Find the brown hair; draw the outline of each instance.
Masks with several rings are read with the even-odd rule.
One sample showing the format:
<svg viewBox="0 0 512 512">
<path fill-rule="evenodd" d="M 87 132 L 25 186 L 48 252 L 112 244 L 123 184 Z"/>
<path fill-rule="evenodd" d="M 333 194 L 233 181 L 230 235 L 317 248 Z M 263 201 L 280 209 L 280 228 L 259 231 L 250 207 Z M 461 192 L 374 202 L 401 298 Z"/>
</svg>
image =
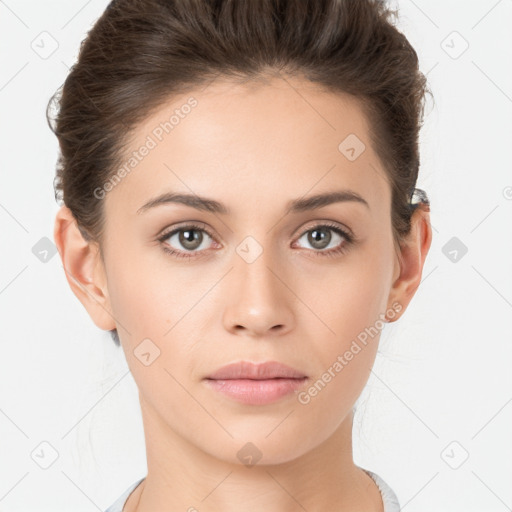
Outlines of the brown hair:
<svg viewBox="0 0 512 512">
<path fill-rule="evenodd" d="M 411 204 L 419 169 L 418 137 L 423 118 L 426 78 L 419 70 L 417 54 L 404 35 L 391 23 L 390 17 L 398 15 L 379 0 L 114 0 L 97 21 L 81 45 L 78 60 L 73 66 L 63 85 L 50 99 L 47 110 L 48 124 L 58 138 L 60 149 L 54 186 L 56 199 L 69 207 L 84 238 L 100 243 L 104 226 L 103 202 L 93 193 L 111 178 L 121 162 L 133 128 L 174 95 L 221 77 L 241 82 L 281 72 L 302 76 L 332 91 L 347 93 L 358 99 L 369 122 L 373 147 L 383 164 L 392 190 L 392 225 L 396 244 L 410 231 L 410 219 L 416 204 Z M 419 203 L 428 206 L 427 196 L 420 191 Z M 58 110 L 53 121 L 49 115 L 52 108 Z"/>
</svg>

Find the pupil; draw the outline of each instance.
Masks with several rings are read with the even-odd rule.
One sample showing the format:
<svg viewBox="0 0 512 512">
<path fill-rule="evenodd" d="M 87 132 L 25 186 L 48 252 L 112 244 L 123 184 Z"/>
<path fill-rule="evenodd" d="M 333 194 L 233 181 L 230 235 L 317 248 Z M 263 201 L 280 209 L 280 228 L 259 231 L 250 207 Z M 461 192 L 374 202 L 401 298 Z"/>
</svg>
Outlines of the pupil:
<svg viewBox="0 0 512 512">
<path fill-rule="evenodd" d="M 202 239 L 202 235 L 199 231 L 195 230 L 188 230 L 180 232 L 180 242 L 185 248 L 190 249 L 194 249 L 200 246 Z M 196 242 L 199 241 L 199 243 Z"/>
<path fill-rule="evenodd" d="M 330 234 L 330 230 L 326 230 L 324 227 L 320 229 L 315 229 L 310 232 L 309 238 L 309 242 L 315 247 L 320 249 L 324 248 L 329 244 L 331 236 Z"/>
</svg>

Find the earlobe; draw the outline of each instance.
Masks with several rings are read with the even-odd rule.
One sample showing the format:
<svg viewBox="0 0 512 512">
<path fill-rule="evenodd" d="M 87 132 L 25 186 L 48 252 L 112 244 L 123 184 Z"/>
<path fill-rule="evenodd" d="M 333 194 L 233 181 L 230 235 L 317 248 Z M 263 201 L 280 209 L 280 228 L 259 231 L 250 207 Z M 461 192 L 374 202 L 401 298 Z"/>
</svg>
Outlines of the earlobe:
<svg viewBox="0 0 512 512">
<path fill-rule="evenodd" d="M 432 232 L 428 205 L 424 205 L 420 204 L 416 209 L 411 218 L 411 230 L 408 237 L 401 246 L 398 257 L 399 265 L 399 275 L 394 281 L 389 297 L 388 308 L 397 302 L 401 307 L 400 314 L 395 316 L 392 321 L 396 321 L 403 313 L 412 299 L 418 288 L 421 281 L 422 273 L 425 260 L 431 245 L 432 237 Z"/>
<path fill-rule="evenodd" d="M 54 238 L 64 269 L 67 280 L 73 292 L 84 306 L 96 325 L 103 330 L 115 329 L 116 325 L 112 315 L 107 286 L 105 271 L 100 257 L 98 244 L 84 239 L 71 212 L 67 206 L 62 206 L 56 216 L 54 228 Z"/>
</svg>

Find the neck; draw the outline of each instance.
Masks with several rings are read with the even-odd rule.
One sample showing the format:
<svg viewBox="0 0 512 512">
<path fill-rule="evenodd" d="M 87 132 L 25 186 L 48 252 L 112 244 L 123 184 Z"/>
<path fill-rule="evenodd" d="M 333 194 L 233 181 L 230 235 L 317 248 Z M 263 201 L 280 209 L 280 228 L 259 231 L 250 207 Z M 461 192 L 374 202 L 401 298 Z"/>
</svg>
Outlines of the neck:
<svg viewBox="0 0 512 512">
<path fill-rule="evenodd" d="M 363 510 L 370 512 L 383 512 L 382 498 L 376 484 L 364 471 L 353 463 L 352 450 L 352 436 L 353 410 L 349 413 L 332 435 L 323 443 L 293 460 L 275 464 L 245 466 L 244 464 L 219 459 L 198 448 L 169 428 L 149 405 L 141 399 L 149 474 L 130 496 L 122 512 L 150 512 L 156 510 L 180 510 L 208 512 L 218 511 L 231 512 L 248 509 L 248 502 L 252 510 L 264 510 L 268 512 L 294 512 L 300 509 L 310 512 L 329 510 L 340 512 L 353 512 Z"/>
</svg>

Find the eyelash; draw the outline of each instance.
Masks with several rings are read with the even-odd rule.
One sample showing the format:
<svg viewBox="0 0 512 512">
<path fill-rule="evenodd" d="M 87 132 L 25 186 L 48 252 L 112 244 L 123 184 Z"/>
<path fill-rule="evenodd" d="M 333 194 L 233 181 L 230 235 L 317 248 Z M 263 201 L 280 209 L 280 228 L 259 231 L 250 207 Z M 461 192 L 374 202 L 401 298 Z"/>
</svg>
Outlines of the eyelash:
<svg viewBox="0 0 512 512">
<path fill-rule="evenodd" d="M 333 231 L 345 239 L 337 248 L 326 250 L 311 250 L 315 256 L 328 257 L 335 257 L 346 252 L 349 248 L 356 240 L 355 236 L 343 230 L 336 225 L 328 223 L 324 223 L 316 225 L 305 231 L 298 237 L 299 239 L 308 232 L 316 230 L 316 229 L 326 227 Z M 198 251 L 190 251 L 188 255 L 185 251 L 179 251 L 169 248 L 164 245 L 164 241 L 173 235 L 181 231 L 188 231 L 193 230 L 202 231 L 215 241 L 215 237 L 211 234 L 209 230 L 204 227 L 197 224 L 191 223 L 164 233 L 157 239 L 162 245 L 162 249 L 167 253 L 178 258 L 192 258 L 197 257 Z"/>
</svg>

